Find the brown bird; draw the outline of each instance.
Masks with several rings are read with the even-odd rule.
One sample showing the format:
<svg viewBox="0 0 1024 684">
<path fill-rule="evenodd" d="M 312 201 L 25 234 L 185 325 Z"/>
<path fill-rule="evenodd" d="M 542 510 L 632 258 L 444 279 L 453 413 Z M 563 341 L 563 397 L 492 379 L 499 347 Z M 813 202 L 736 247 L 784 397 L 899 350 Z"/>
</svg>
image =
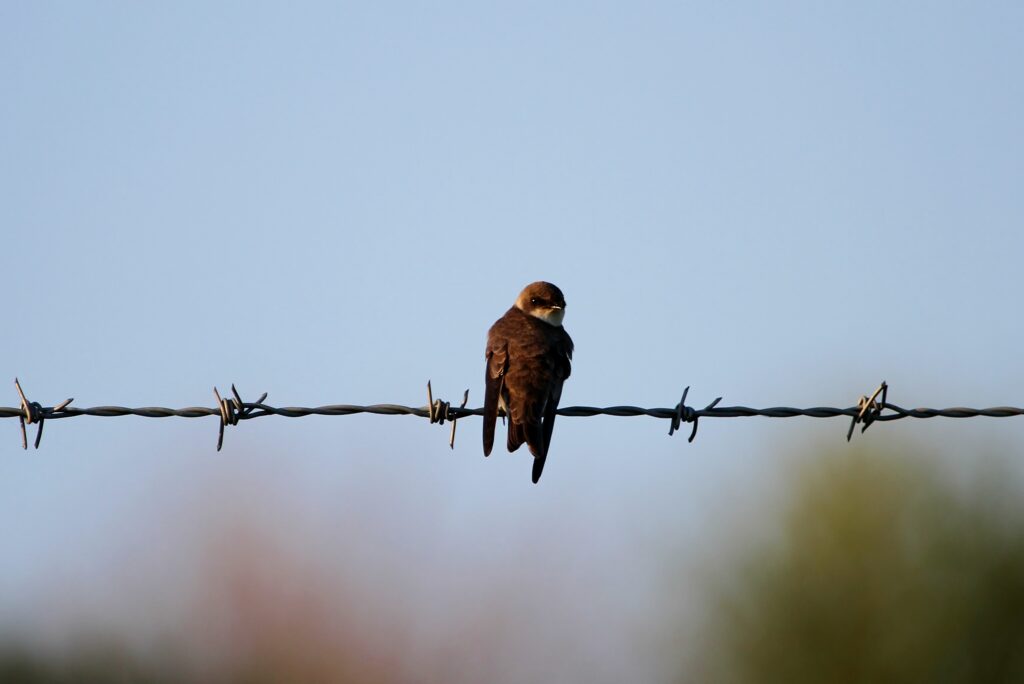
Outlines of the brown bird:
<svg viewBox="0 0 1024 684">
<path fill-rule="evenodd" d="M 487 358 L 483 431 L 483 445 L 485 457 L 491 453 L 498 410 L 502 409 L 508 418 L 507 449 L 514 453 L 525 441 L 534 457 L 532 480 L 537 483 L 544 468 L 564 380 L 570 376 L 573 342 L 562 326 L 566 303 L 561 290 L 551 283 L 540 281 L 527 285 L 519 295 L 515 303 L 489 330 L 486 354 Z"/>
</svg>

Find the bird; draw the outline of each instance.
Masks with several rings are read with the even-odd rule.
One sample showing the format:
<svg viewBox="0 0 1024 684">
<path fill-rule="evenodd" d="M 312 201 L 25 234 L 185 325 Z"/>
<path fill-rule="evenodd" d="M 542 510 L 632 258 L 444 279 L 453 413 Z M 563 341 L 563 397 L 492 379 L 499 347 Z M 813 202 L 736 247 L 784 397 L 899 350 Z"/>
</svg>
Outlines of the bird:
<svg viewBox="0 0 1024 684">
<path fill-rule="evenodd" d="M 487 337 L 483 437 L 484 456 L 489 456 L 492 450 L 497 416 L 500 408 L 508 418 L 507 447 L 509 452 L 514 452 L 525 442 L 534 458 L 532 473 L 533 484 L 538 482 L 544 469 L 564 381 L 570 376 L 574 342 L 562 326 L 566 305 L 562 291 L 550 282 L 538 281 L 528 285 L 521 291 L 512 307 L 490 327 Z"/>
</svg>

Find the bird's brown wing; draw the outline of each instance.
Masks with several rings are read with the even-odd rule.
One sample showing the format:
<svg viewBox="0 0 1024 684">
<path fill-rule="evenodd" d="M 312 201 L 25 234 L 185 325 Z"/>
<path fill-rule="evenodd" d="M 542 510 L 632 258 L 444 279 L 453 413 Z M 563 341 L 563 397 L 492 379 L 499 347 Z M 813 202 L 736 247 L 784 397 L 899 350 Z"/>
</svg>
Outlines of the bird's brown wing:
<svg viewBox="0 0 1024 684">
<path fill-rule="evenodd" d="M 573 342 L 565 331 L 561 329 L 562 337 L 557 346 L 559 353 L 555 371 L 556 375 L 559 379 L 553 385 L 545 406 L 543 421 L 543 430 L 542 451 L 541 455 L 535 457 L 532 474 L 532 479 L 534 483 L 538 482 L 543 471 L 553 432 L 553 429 L 564 380 L 569 377 L 571 370 L 571 360 L 573 349 Z"/>
<path fill-rule="evenodd" d="M 485 392 L 483 426 L 483 445 L 484 455 L 488 456 L 492 452 L 499 401 L 503 386 L 505 373 L 508 367 L 508 353 L 506 344 L 493 344 L 489 343 L 486 355 L 487 360 L 485 376 Z"/>
<path fill-rule="evenodd" d="M 543 419 L 542 450 L 539 455 L 535 453 L 532 475 L 533 482 L 537 483 L 542 473 L 549 450 L 563 383 L 560 379 L 553 387 L 545 407 Z"/>
<path fill-rule="evenodd" d="M 534 460 L 532 472 L 532 480 L 535 485 L 539 480 L 543 471 L 549 447 L 556 415 L 557 407 L 561 392 L 561 382 L 558 382 L 546 404 L 543 419 L 540 454 L 534 453 Z"/>
<path fill-rule="evenodd" d="M 535 416 L 536 406 L 514 405 L 510 409 L 508 428 L 507 448 L 511 452 L 515 451 L 525 442 L 534 457 L 542 457 L 544 453 L 543 442 L 543 427 L 539 416 Z"/>
</svg>

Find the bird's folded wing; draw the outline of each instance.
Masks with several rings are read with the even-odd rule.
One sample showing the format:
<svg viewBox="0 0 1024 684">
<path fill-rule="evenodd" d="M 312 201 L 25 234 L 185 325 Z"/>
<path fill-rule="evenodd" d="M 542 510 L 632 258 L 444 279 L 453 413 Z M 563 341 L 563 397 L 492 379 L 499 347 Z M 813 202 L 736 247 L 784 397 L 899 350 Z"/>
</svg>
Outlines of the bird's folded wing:
<svg viewBox="0 0 1024 684">
<path fill-rule="evenodd" d="M 508 363 L 508 355 L 506 345 L 488 347 L 486 356 L 487 362 L 485 377 L 485 391 L 483 425 L 483 449 L 486 457 L 492 452 L 499 400 Z"/>
</svg>

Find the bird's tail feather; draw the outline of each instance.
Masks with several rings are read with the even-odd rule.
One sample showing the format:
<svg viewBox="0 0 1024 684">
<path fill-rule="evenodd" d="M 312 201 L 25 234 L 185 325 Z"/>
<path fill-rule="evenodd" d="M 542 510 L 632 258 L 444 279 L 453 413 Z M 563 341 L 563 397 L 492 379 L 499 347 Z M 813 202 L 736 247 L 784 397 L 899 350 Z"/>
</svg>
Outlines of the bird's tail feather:
<svg viewBox="0 0 1024 684">
<path fill-rule="evenodd" d="M 508 451 L 514 452 L 525 442 L 534 458 L 532 479 L 534 483 L 538 481 L 543 470 L 546 458 L 546 452 L 545 437 L 542 426 L 539 421 L 531 423 L 518 423 L 509 419 L 507 438 Z"/>
<path fill-rule="evenodd" d="M 532 473 L 532 481 L 536 484 L 540 477 L 544 467 L 546 459 L 546 442 L 542 425 L 539 421 L 529 425 L 527 429 L 527 433 L 526 437 L 529 448 L 534 458 Z"/>
<path fill-rule="evenodd" d="M 527 439 L 525 427 L 522 423 L 517 423 L 510 418 L 508 421 L 507 438 L 507 448 L 509 452 L 515 452 Z"/>
</svg>

